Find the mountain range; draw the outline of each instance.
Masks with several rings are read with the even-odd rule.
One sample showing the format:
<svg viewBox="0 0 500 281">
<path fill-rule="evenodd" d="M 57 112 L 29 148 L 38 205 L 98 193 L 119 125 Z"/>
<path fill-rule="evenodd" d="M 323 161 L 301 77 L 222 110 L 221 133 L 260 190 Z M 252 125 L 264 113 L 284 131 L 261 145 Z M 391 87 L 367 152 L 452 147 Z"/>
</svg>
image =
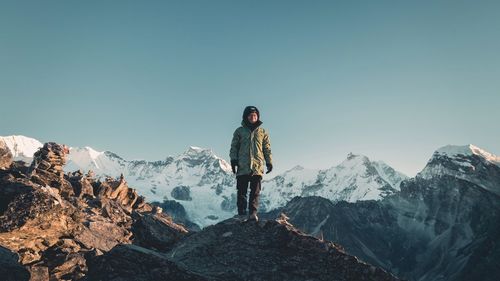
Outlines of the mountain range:
<svg viewBox="0 0 500 281">
<path fill-rule="evenodd" d="M 186 219 L 202 227 L 227 219 L 236 213 L 236 187 L 235 178 L 227 161 L 217 155 L 210 149 L 190 146 L 187 150 L 176 156 L 168 156 L 164 159 L 156 161 L 134 160 L 127 160 L 110 151 L 97 151 L 89 147 L 70 147 L 68 162 L 63 169 L 68 172 L 78 170 L 85 172 L 91 170 L 98 176 L 115 178 L 123 174 L 129 184 L 150 202 L 180 203 L 185 211 Z M 297 166 L 281 174 L 263 180 L 260 203 L 260 211 L 264 212 L 283 206 L 295 196 L 321 196 L 335 202 L 341 200 L 352 202 L 360 200 L 379 200 L 398 191 L 400 183 L 408 177 L 381 161 L 371 161 L 368 157 L 350 153 L 342 163 L 326 169 L 309 169 Z M 0 137 L 11 151 L 15 159 L 30 163 L 34 152 L 43 144 L 38 140 L 23 136 Z"/>
<path fill-rule="evenodd" d="M 409 178 L 381 161 L 371 161 L 368 157 L 351 153 L 339 164 L 326 169 L 309 169 L 298 166 L 264 181 L 261 200 L 261 219 L 268 221 L 284 215 L 296 228 L 321 240 L 325 239 L 343 246 L 348 253 L 408 280 L 496 280 L 500 273 L 497 261 L 500 257 L 500 157 L 473 145 L 458 146 L 448 145 L 436 150 L 425 166 L 415 177 Z M 99 152 L 89 147 L 79 148 L 71 147 L 64 170 L 92 170 L 97 176 L 111 181 L 121 175 L 120 182 L 126 181 L 150 202 L 154 201 L 168 213 L 181 221 L 194 222 L 190 229 L 208 229 L 225 221 L 235 212 L 235 179 L 227 162 L 213 153 L 210 149 L 191 147 L 177 156 L 169 156 L 163 161 L 149 161 L 127 160 L 109 151 Z M 36 140 L 20 136 L 0 137 L 17 160 L 28 161 L 41 143 Z M 134 249 L 121 249 L 126 252 Z"/>
<path fill-rule="evenodd" d="M 500 273 L 498 262 L 500 255 L 500 158 L 473 145 L 465 146 L 446 146 L 437 150 L 420 173 L 413 178 L 402 181 L 399 191 L 380 200 L 371 200 L 352 202 L 341 201 L 336 203 L 318 196 L 302 197 L 295 197 L 283 207 L 274 210 L 261 217 L 271 217 L 280 213 L 286 213 L 294 225 L 310 234 L 342 244 L 348 252 L 385 269 L 400 277 L 410 280 L 498 280 Z"/>
</svg>

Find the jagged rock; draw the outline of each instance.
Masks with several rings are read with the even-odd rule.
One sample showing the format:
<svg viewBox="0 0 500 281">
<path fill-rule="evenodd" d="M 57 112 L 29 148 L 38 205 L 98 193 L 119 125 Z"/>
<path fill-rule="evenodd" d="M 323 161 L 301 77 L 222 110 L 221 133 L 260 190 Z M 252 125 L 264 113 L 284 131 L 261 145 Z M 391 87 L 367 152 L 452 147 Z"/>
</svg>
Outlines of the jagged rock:
<svg viewBox="0 0 500 281">
<path fill-rule="evenodd" d="M 67 150 L 64 146 L 53 143 L 47 143 L 37 152 L 29 170 L 12 165 L 7 170 L 0 170 L 0 245 L 18 254 L 20 264 L 25 265 L 31 275 L 31 280 L 80 280 L 86 275 L 88 261 L 120 244 L 140 243 L 147 244 L 164 243 L 165 245 L 176 242 L 186 232 L 181 225 L 177 225 L 157 208 L 153 212 L 153 207 L 137 194 L 134 189 L 128 187 L 124 178 L 108 180 L 101 182 L 91 177 L 92 173 L 85 175 L 80 171 L 64 174 L 62 168 Z M 139 237 L 154 239 L 147 242 L 141 241 Z M 141 229 L 133 228 L 133 224 L 141 225 Z M 144 219 L 144 217 L 151 216 L 155 219 Z M 170 237 L 170 241 L 166 237 L 166 232 Z"/>
<path fill-rule="evenodd" d="M 87 252 L 92 252 L 92 251 L 83 249 L 75 240 L 63 238 L 54 245 L 46 250 L 43 255 L 44 262 L 50 271 L 53 279 L 60 280 L 77 280 L 85 276 L 87 269 L 85 254 Z"/>
<path fill-rule="evenodd" d="M 164 254 L 134 245 L 119 245 L 109 252 L 90 261 L 87 281 L 124 281 L 128 280 L 133 281 L 167 280 L 186 281 L 196 281 L 209 280 L 187 270 L 182 269 L 173 262 L 168 259 Z"/>
<path fill-rule="evenodd" d="M 5 248 L 0 246 L 0 276 L 2 280 L 7 281 L 26 281 L 30 279 L 30 272 L 18 263 L 18 255 Z"/>
<path fill-rule="evenodd" d="M 92 221 L 84 223 L 84 227 L 79 232 L 74 235 L 74 240 L 81 244 L 90 249 L 94 248 L 103 251 L 108 251 L 118 244 L 126 243 L 130 243 L 132 234 L 129 230 L 118 225 L 112 222 L 100 221 Z"/>
<path fill-rule="evenodd" d="M 141 214 L 137 213 L 133 228 L 135 236 L 133 243 L 144 247 L 161 251 L 166 251 L 168 250 L 185 235 L 189 232 L 182 226 L 177 224 L 172 221 L 172 218 L 162 213 L 150 214 Z"/>
<path fill-rule="evenodd" d="M 171 192 L 171 196 L 176 199 L 178 200 L 191 201 L 192 199 L 190 195 L 190 188 L 187 186 L 178 186 L 174 188 L 173 189 Z"/>
<path fill-rule="evenodd" d="M 80 197 L 87 196 L 94 197 L 94 191 L 92 185 L 91 178 L 87 174 L 85 177 L 81 171 L 76 171 L 78 172 L 71 173 L 69 176 L 69 180 L 74 189 L 74 192 L 76 196 Z"/>
<path fill-rule="evenodd" d="M 191 221 L 190 221 L 186 211 L 183 205 L 178 202 L 174 200 L 165 200 L 161 203 L 157 202 L 153 202 L 152 204 L 162 208 L 163 212 L 166 213 L 173 218 L 173 220 L 183 225 L 190 231 L 198 231 L 202 229 L 199 226 Z"/>
<path fill-rule="evenodd" d="M 64 178 L 63 166 L 66 162 L 65 156 L 69 151 L 65 145 L 58 144 L 51 142 L 43 144 L 45 145 L 37 151 L 34 155 L 33 161 L 30 167 L 30 174 L 32 181 L 44 186 L 49 186 L 57 188 L 62 196 L 67 197 L 74 195 L 73 187 L 69 181 Z"/>
<path fill-rule="evenodd" d="M 12 154 L 3 140 L 0 140 L 0 169 L 5 169 L 9 168 L 12 163 L 13 159 L 13 158 Z"/>
<path fill-rule="evenodd" d="M 98 196 L 107 198 L 115 200 L 124 206 L 127 211 L 141 207 L 144 200 L 140 198 L 136 191 L 128 187 L 127 183 L 122 176 L 118 181 L 114 179 L 110 178 L 106 178 L 104 182 L 100 182 L 100 183 L 97 187 L 97 192 Z"/>
</svg>

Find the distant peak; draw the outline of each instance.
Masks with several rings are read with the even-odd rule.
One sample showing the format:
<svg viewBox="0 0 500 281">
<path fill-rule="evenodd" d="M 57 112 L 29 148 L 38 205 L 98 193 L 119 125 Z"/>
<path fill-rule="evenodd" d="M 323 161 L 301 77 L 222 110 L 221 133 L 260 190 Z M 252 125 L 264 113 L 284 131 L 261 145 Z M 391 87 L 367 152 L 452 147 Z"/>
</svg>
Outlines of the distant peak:
<svg viewBox="0 0 500 281">
<path fill-rule="evenodd" d="M 30 143 L 28 144 L 33 144 L 40 145 L 40 147 L 44 145 L 39 141 L 36 139 L 22 135 L 11 135 L 9 136 L 0 136 L 0 139 L 4 140 L 7 143 L 25 144 Z"/>
<path fill-rule="evenodd" d="M 346 161 L 359 160 L 357 159 L 362 160 L 368 160 L 368 157 L 364 155 L 359 154 L 355 154 L 351 152 L 349 152 L 347 156 Z"/>
<path fill-rule="evenodd" d="M 449 157 L 454 157 L 462 155 L 467 156 L 476 155 L 490 162 L 500 165 L 500 157 L 493 154 L 472 144 L 466 145 L 447 145 L 438 149 L 434 153 L 434 155 L 445 155 Z"/>
<path fill-rule="evenodd" d="M 203 155 L 216 156 L 210 148 L 204 148 L 196 146 L 189 146 L 187 150 L 182 153 L 182 156 L 198 156 Z"/>
<path fill-rule="evenodd" d="M 295 171 L 299 171 L 304 170 L 304 167 L 300 165 L 296 165 L 290 169 L 284 172 L 287 173 Z"/>
<path fill-rule="evenodd" d="M 359 155 L 354 154 L 351 152 L 349 152 L 347 156 L 347 159 L 350 160 L 351 160 L 357 157 Z"/>
<path fill-rule="evenodd" d="M 88 146 L 84 146 L 86 147 L 71 147 L 70 150 L 70 154 L 87 154 L 91 159 L 95 159 L 104 153 L 96 150 Z"/>
</svg>

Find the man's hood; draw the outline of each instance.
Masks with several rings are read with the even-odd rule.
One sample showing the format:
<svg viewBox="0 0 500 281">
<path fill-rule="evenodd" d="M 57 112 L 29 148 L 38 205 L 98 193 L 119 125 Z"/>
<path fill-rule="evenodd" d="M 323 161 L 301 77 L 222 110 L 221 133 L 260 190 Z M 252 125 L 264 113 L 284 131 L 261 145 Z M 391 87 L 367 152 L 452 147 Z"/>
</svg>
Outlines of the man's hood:
<svg viewBox="0 0 500 281">
<path fill-rule="evenodd" d="M 251 128 L 252 124 L 249 123 L 248 120 L 243 119 L 241 122 L 241 125 L 248 128 Z M 256 128 L 260 126 L 263 122 L 261 120 L 257 120 L 254 124 L 253 126 Z"/>
</svg>

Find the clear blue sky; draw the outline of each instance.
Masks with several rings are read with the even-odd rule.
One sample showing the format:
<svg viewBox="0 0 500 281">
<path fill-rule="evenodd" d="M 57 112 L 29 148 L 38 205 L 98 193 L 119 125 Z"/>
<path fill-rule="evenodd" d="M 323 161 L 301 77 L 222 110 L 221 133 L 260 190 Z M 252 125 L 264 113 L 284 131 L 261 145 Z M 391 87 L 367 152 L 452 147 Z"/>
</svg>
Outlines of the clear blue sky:
<svg viewBox="0 0 500 281">
<path fill-rule="evenodd" d="M 325 168 L 340 163 L 350 151 L 382 160 L 411 176 L 422 168 L 435 149 L 446 144 L 473 144 L 500 155 L 500 1 L 494 1 L 204 1 L 15 1 L 0 1 L 0 135 L 20 134 L 46 141 L 53 140 L 75 146 L 91 146 L 99 150 L 111 150 L 126 158 L 155 160 L 180 153 L 191 145 L 211 148 L 227 160 L 232 132 L 239 125 L 243 108 L 248 104 L 260 108 L 263 126 L 269 130 L 276 169 L 278 173 L 299 164 L 312 168 Z"/>
</svg>

